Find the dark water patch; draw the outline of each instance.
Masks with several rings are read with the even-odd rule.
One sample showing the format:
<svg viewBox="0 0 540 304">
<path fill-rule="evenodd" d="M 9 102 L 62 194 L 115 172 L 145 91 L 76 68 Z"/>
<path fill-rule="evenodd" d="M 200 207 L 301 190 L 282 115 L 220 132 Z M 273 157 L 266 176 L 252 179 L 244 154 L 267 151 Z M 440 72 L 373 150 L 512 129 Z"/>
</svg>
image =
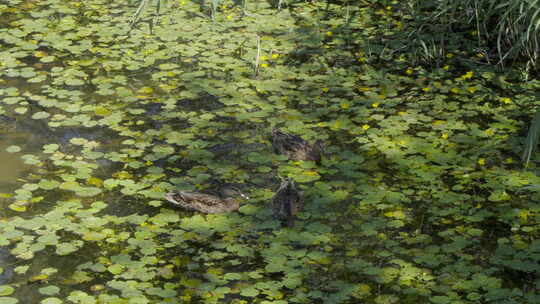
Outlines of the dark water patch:
<svg viewBox="0 0 540 304">
<path fill-rule="evenodd" d="M 21 182 L 16 180 L 21 177 L 22 177 L 31 172 L 31 166 L 25 164 L 21 157 L 22 154 L 30 153 L 38 151 L 33 143 L 35 138 L 32 134 L 23 132 L 16 132 L 14 133 L 8 133 L 0 134 L 0 163 L 2 164 L 0 172 L 0 192 L 9 192 L 15 190 L 16 188 Z M 13 145 L 21 146 L 21 152 L 11 153 L 6 150 Z"/>
<path fill-rule="evenodd" d="M 8 283 L 12 278 L 13 276 L 13 270 L 15 266 L 14 265 L 15 261 L 7 249 L 8 248 L 0 248 L 0 265 L 2 265 L 3 271 L 0 272 L 0 285 Z"/>
</svg>

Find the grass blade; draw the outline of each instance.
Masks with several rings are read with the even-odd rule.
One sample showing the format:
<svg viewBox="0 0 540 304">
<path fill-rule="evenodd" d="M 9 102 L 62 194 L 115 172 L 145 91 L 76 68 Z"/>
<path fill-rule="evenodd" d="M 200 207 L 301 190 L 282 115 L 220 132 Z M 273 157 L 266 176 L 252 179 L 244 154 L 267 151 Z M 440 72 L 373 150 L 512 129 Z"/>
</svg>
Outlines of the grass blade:
<svg viewBox="0 0 540 304">
<path fill-rule="evenodd" d="M 536 112 L 528 132 L 522 157 L 522 162 L 524 163 L 524 167 L 527 168 L 527 167 L 532 155 L 535 153 L 538 144 L 540 133 L 540 106 Z"/>
</svg>

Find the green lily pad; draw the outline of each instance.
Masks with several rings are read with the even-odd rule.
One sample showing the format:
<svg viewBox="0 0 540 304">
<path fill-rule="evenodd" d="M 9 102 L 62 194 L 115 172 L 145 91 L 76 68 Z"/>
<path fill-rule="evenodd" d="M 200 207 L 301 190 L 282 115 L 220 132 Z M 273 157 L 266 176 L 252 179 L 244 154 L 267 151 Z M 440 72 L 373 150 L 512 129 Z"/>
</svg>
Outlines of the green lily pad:
<svg viewBox="0 0 540 304">
<path fill-rule="evenodd" d="M 12 153 L 20 152 L 21 150 L 21 148 L 19 146 L 13 145 L 6 148 L 6 150 L 7 152 Z"/>
<path fill-rule="evenodd" d="M 19 300 L 15 298 L 9 297 L 0 297 L 0 304 L 15 304 L 19 302 Z"/>
<path fill-rule="evenodd" d="M 59 287 L 55 286 L 49 286 L 45 287 L 39 288 L 39 292 L 44 295 L 54 295 L 59 293 L 60 289 Z"/>
<path fill-rule="evenodd" d="M 12 294 L 15 290 L 14 288 L 9 285 L 0 285 L 0 296 L 7 296 Z"/>
<path fill-rule="evenodd" d="M 38 184 L 39 188 L 43 189 L 44 190 L 51 190 L 57 188 L 60 184 L 59 182 L 52 180 L 42 179 Z"/>
<path fill-rule="evenodd" d="M 60 299 L 55 297 L 52 297 L 44 299 L 39 303 L 42 304 L 60 304 L 65 303 Z"/>
<path fill-rule="evenodd" d="M 50 114 L 46 112 L 42 112 L 44 111 L 40 112 L 37 112 L 32 115 L 32 119 L 44 119 L 50 117 Z"/>
</svg>

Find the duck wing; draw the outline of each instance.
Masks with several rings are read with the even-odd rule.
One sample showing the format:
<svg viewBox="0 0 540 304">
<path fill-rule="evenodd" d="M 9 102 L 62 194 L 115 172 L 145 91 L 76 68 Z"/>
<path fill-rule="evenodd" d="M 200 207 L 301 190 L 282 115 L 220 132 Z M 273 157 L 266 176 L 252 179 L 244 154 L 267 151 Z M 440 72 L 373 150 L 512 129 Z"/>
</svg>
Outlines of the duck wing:
<svg viewBox="0 0 540 304">
<path fill-rule="evenodd" d="M 239 204 L 233 198 L 223 199 L 216 196 L 208 194 L 188 191 L 176 191 L 165 194 L 165 199 L 174 204 L 190 210 L 196 210 L 205 213 L 221 213 L 235 210 L 239 208 Z"/>
<path fill-rule="evenodd" d="M 313 146 L 307 142 L 307 141 L 296 135 L 283 132 L 281 130 L 274 128 L 272 131 L 272 145 L 275 153 L 285 155 L 292 160 L 300 160 L 309 161 L 320 162 L 321 156 L 321 148 L 322 146 L 319 142 Z"/>
</svg>

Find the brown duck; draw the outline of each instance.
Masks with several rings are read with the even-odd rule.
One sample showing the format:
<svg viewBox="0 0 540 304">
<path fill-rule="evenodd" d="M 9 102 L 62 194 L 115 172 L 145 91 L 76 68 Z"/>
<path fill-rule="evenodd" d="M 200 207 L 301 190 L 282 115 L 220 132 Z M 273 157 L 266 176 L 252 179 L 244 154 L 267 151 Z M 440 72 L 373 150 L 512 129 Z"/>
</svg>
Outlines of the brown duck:
<svg viewBox="0 0 540 304">
<path fill-rule="evenodd" d="M 295 182 L 289 179 L 283 181 L 272 200 L 272 206 L 274 217 L 282 222 L 286 226 L 292 227 L 294 224 L 295 215 L 303 209 L 303 202 L 300 193 L 296 187 Z"/>
<path fill-rule="evenodd" d="M 300 160 L 307 161 L 312 161 L 319 163 L 321 159 L 321 155 L 323 151 L 323 145 L 321 141 L 318 141 L 313 145 L 307 142 L 307 141 L 296 135 L 284 132 L 277 128 L 272 128 L 272 145 L 275 153 L 285 155 L 290 159 L 296 161 Z"/>
<path fill-rule="evenodd" d="M 219 196 L 215 195 L 198 192 L 188 191 L 176 191 L 165 194 L 165 199 L 174 204 L 187 209 L 199 211 L 205 213 L 224 213 L 237 210 L 240 206 L 238 201 L 234 197 L 240 197 L 249 198 L 237 189 L 233 187 L 225 187 L 221 189 Z"/>
</svg>

